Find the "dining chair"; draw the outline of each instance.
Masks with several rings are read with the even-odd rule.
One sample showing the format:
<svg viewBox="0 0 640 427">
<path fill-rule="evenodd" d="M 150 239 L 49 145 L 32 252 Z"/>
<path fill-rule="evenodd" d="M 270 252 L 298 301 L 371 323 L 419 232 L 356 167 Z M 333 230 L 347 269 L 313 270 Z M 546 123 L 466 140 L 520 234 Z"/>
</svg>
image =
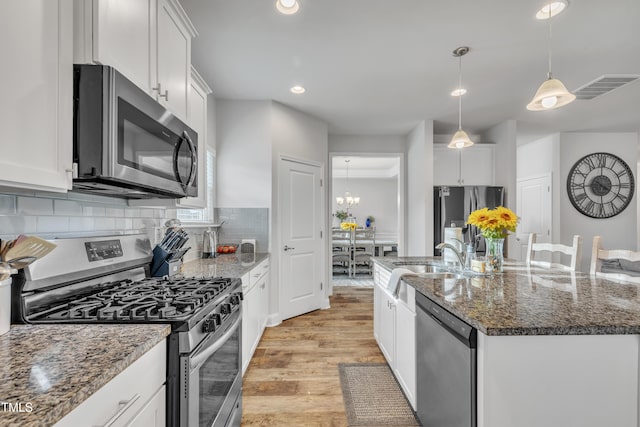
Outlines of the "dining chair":
<svg viewBox="0 0 640 427">
<path fill-rule="evenodd" d="M 622 281 L 636 283 L 640 284 L 640 277 L 630 275 L 625 273 L 626 270 L 615 271 L 618 269 L 612 268 L 608 268 L 603 273 L 603 261 L 618 261 L 618 266 L 620 266 L 620 261 L 635 262 L 640 262 L 640 252 L 621 249 L 602 249 L 602 240 L 601 236 L 595 236 L 593 240 L 591 261 L 590 268 L 590 274 L 597 278 L 602 278 L 617 281 Z"/>
<path fill-rule="evenodd" d="M 373 264 L 372 257 L 374 256 L 375 240 L 375 228 L 372 227 L 368 228 L 358 228 L 354 230 L 353 264 L 353 276 L 357 273 L 366 273 L 372 276 L 373 272 Z"/>
<path fill-rule="evenodd" d="M 577 271 L 580 265 L 582 256 L 582 237 L 579 235 L 573 235 L 573 242 L 571 246 L 555 243 L 536 243 L 536 233 L 530 233 L 528 243 L 526 259 L 527 266 L 533 266 L 545 268 L 555 268 L 567 271 Z M 571 257 L 569 265 L 547 261 L 538 260 L 534 259 L 535 255 L 541 252 L 548 252 L 553 256 L 554 253 L 558 253 L 568 255 Z"/>
<path fill-rule="evenodd" d="M 350 277 L 352 276 L 353 262 L 352 256 L 353 238 L 353 234 L 351 230 L 344 230 L 337 228 L 339 229 L 332 229 L 332 269 L 333 273 L 345 273 Z"/>
</svg>

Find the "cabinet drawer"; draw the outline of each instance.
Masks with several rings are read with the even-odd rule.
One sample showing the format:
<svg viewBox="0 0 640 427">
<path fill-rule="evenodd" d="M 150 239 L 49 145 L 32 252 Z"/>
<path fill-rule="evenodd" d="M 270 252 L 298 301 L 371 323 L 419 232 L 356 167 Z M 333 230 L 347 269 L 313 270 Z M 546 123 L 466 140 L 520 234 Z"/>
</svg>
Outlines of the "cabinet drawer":
<svg viewBox="0 0 640 427">
<path fill-rule="evenodd" d="M 249 287 L 251 288 L 263 278 L 269 271 L 269 260 L 264 260 L 257 266 L 251 270 L 250 275 L 250 282 Z"/>
<path fill-rule="evenodd" d="M 113 427 L 126 425 L 143 410 L 161 388 L 166 381 L 166 340 L 163 340 L 122 372 L 101 388 L 56 424 L 55 427 L 71 427 L 82 426 L 103 425 L 113 420 Z"/>
</svg>

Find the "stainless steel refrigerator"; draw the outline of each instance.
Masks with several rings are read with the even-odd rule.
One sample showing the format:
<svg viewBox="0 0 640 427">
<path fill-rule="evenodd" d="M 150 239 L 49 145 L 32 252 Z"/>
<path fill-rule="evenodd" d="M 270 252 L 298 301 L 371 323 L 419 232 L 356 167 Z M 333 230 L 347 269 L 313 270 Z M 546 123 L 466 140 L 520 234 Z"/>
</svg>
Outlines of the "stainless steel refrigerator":
<svg viewBox="0 0 640 427">
<path fill-rule="evenodd" d="M 493 208 L 504 204 L 504 188 L 495 186 L 441 186 L 434 188 L 434 245 L 440 243 L 444 240 L 444 227 L 461 227 L 464 242 L 473 243 L 477 252 L 484 253 L 485 249 L 484 239 L 482 239 L 480 231 L 477 227 L 469 226 L 465 224 L 470 212 L 484 207 Z M 441 255 L 439 250 L 435 249 L 435 256 Z"/>
</svg>

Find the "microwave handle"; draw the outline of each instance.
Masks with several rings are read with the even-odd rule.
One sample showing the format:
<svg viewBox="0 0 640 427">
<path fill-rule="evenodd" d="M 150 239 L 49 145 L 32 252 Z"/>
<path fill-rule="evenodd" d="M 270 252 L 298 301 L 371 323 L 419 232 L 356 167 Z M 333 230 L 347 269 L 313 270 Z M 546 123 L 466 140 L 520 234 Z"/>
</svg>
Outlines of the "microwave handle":
<svg viewBox="0 0 640 427">
<path fill-rule="evenodd" d="M 188 181 L 186 185 L 188 188 L 192 185 L 197 175 L 197 165 L 198 161 L 197 156 L 197 150 L 196 146 L 193 142 L 188 133 L 185 130 L 183 133 L 183 137 L 189 145 L 191 153 L 191 169 Z"/>
</svg>

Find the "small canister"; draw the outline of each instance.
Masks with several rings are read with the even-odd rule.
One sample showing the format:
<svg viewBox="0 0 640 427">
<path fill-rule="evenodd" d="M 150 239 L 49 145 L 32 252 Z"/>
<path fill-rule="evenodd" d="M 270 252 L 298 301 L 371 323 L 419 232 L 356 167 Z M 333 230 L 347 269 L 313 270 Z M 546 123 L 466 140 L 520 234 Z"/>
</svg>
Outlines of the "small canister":
<svg viewBox="0 0 640 427">
<path fill-rule="evenodd" d="M 0 266 L 0 336 L 10 330 L 11 316 L 11 289 L 12 279 L 10 275 L 18 272 L 14 269 Z"/>
</svg>

